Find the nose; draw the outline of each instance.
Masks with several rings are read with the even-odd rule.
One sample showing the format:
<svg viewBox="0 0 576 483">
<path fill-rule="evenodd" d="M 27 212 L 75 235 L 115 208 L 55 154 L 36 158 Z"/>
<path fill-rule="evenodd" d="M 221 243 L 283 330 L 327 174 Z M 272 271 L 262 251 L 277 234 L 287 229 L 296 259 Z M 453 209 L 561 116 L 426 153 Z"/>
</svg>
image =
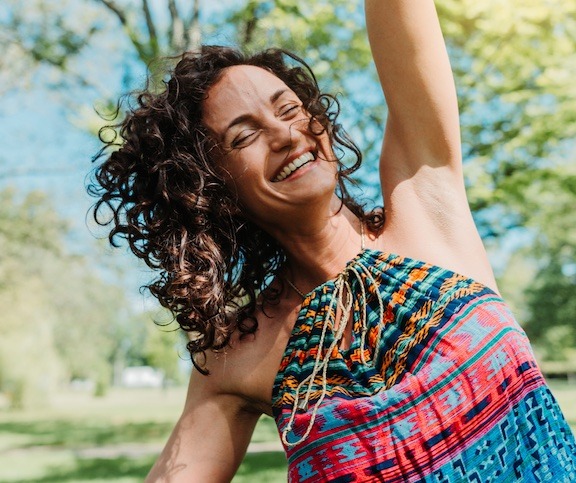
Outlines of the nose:
<svg viewBox="0 0 576 483">
<path fill-rule="evenodd" d="M 292 147 L 303 133 L 307 126 L 306 119 L 292 119 L 288 120 L 274 119 L 269 131 L 271 149 L 275 151 L 290 150 Z"/>
</svg>

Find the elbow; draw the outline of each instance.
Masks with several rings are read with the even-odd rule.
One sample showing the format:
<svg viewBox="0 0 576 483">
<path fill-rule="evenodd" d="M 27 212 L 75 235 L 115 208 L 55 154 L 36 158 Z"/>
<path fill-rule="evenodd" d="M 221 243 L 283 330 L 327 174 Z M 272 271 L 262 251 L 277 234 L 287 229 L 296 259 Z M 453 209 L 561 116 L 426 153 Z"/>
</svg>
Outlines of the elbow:
<svg viewBox="0 0 576 483">
<path fill-rule="evenodd" d="M 393 158 L 403 159 L 407 166 L 417 168 L 423 166 L 453 168 L 460 173 L 462 164 L 462 153 L 459 128 L 433 122 L 415 123 L 410 122 L 404 123 L 396 121 L 393 115 L 390 115 L 386 127 L 384 146 L 389 153 L 394 153 Z"/>
</svg>

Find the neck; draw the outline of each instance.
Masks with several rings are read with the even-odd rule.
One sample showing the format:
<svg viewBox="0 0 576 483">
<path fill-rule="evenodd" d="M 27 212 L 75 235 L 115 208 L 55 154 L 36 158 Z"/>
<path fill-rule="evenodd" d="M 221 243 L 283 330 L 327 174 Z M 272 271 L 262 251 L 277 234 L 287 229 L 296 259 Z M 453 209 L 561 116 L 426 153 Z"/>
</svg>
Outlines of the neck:
<svg viewBox="0 0 576 483">
<path fill-rule="evenodd" d="M 279 240 L 286 253 L 288 262 L 284 276 L 296 285 L 301 292 L 306 293 L 327 280 L 334 277 L 343 270 L 347 262 L 361 251 L 361 224 L 358 218 L 344 206 L 340 209 L 340 201 L 336 199 L 331 215 L 325 217 L 307 218 L 289 229 L 273 235 Z"/>
</svg>

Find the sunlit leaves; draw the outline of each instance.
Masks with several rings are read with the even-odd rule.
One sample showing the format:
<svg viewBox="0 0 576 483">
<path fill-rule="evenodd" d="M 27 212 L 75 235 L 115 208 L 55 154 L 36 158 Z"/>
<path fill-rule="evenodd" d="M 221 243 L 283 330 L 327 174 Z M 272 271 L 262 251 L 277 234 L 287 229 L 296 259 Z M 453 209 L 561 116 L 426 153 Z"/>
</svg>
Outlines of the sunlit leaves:
<svg viewBox="0 0 576 483">
<path fill-rule="evenodd" d="M 576 162 L 576 0 L 436 0 L 456 79 L 462 122 L 462 137 L 468 193 L 483 235 L 503 236 L 512 227 L 523 225 L 537 235 L 538 249 L 531 256 L 546 260 L 559 256 L 562 267 L 576 256 L 574 166 Z M 7 14 L 0 17 L 4 33 L 0 35 L 0 91 L 24 87 L 39 79 L 59 92 L 71 92 L 62 86 L 76 85 L 101 92 L 107 106 L 124 91 L 143 86 L 140 74 L 154 56 L 175 52 L 167 1 L 150 2 L 155 35 L 151 33 L 141 1 L 115 0 L 119 16 L 102 0 L 6 0 Z M 369 196 L 376 197 L 378 177 L 375 169 L 386 111 L 372 67 L 364 29 L 361 0 L 238 0 L 218 3 L 216 15 L 205 13 L 213 7 L 203 3 L 200 17 L 206 38 L 231 41 L 251 51 L 275 45 L 293 50 L 311 64 L 323 88 L 343 99 L 342 121 L 364 151 L 367 165 L 359 177 Z M 92 100 L 79 107 L 89 97 L 75 96 L 75 108 L 69 111 L 93 132 L 101 125 L 92 113 Z M 109 71 L 113 55 L 121 56 L 124 72 L 121 86 L 101 74 Z M 191 2 L 178 2 L 182 19 L 189 19 Z M 150 67 L 157 84 L 162 71 L 155 62 Z M 16 226 L 14 236 L 37 236 Z M 47 225 L 39 228 L 52 233 Z M 50 235 L 37 240 L 51 240 Z M 16 243 L 9 250 L 20 249 Z"/>
<path fill-rule="evenodd" d="M 75 377 L 85 377 L 108 380 L 109 363 L 113 356 L 114 338 L 109 336 L 109 331 L 126 317 L 127 300 L 113 283 L 106 283 L 96 274 L 87 257 L 72 251 L 67 241 L 67 225 L 55 211 L 46 195 L 33 192 L 22 199 L 18 198 L 13 191 L 0 191 L 0 327 L 0 391 L 6 393 L 14 406 L 24 406 L 34 402 L 44 401 L 57 384 Z"/>
</svg>

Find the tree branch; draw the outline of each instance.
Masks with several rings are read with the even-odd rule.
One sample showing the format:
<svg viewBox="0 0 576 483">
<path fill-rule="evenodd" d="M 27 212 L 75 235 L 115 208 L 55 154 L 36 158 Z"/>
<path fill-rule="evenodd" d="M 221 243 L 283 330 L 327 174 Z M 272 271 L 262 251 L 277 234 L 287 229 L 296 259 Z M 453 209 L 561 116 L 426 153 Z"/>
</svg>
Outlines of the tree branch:
<svg viewBox="0 0 576 483">
<path fill-rule="evenodd" d="M 146 44 L 139 39 L 135 30 L 130 24 L 124 11 L 120 9 L 113 0 L 97 0 L 105 6 L 118 17 L 122 25 L 126 31 L 131 42 L 135 48 L 141 60 L 148 64 L 152 54 L 146 49 Z"/>
<path fill-rule="evenodd" d="M 188 50 L 196 50 L 200 47 L 201 41 L 201 28 L 199 20 L 200 14 L 200 0 L 194 0 L 191 15 L 189 21 L 187 22 L 186 29 L 184 34 L 185 44 L 185 48 Z"/>
<path fill-rule="evenodd" d="M 159 47 L 157 34 L 150 10 L 148 0 L 142 0 L 142 6 L 143 10 L 149 35 L 149 43 L 152 49 L 154 57 L 158 54 L 158 47 Z"/>
<path fill-rule="evenodd" d="M 175 0 L 168 0 L 168 7 L 170 15 L 171 21 L 169 29 L 169 36 L 170 46 L 173 54 L 178 51 L 178 54 L 184 47 L 184 23 L 179 13 L 176 5 Z"/>
<path fill-rule="evenodd" d="M 127 18 L 124 12 L 111 0 L 98 0 L 117 16 L 120 21 L 124 26 L 128 26 L 128 23 Z"/>
<path fill-rule="evenodd" d="M 259 18 L 257 14 L 258 4 L 252 0 L 251 0 L 246 7 L 247 13 L 247 17 L 245 21 L 242 43 L 244 47 L 248 46 L 252 42 L 254 32 L 256 28 Z"/>
</svg>

